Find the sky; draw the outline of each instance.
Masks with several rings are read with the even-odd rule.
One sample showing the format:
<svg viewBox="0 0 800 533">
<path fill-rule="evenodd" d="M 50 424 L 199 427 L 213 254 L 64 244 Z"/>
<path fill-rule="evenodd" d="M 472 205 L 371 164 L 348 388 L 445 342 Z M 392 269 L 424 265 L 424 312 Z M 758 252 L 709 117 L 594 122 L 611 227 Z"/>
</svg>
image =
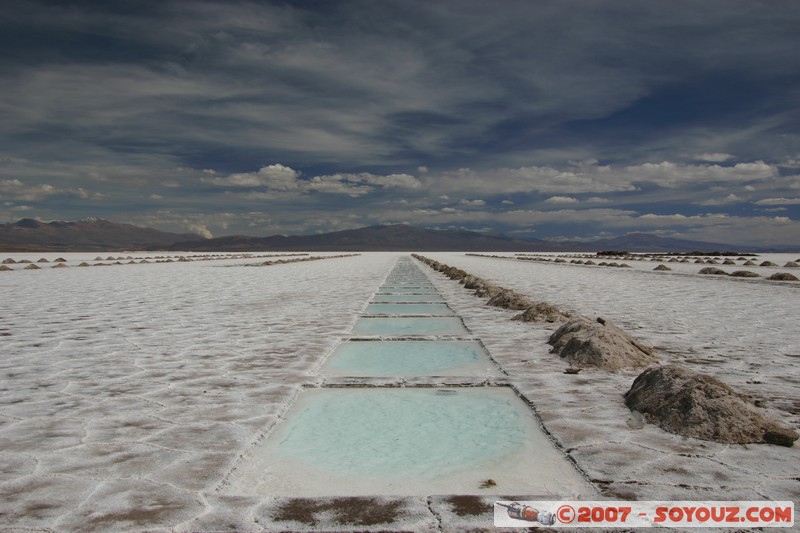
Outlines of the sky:
<svg viewBox="0 0 800 533">
<path fill-rule="evenodd" d="M 32 217 L 48 221 L 98 217 L 171 231 L 193 231 L 207 236 L 305 234 L 392 223 L 504 233 L 522 238 L 588 240 L 641 232 L 720 243 L 800 246 L 800 3 L 795 0 L 509 0 L 173 1 L 84 2 L 27 0 L 0 5 L 0 223 Z"/>
</svg>

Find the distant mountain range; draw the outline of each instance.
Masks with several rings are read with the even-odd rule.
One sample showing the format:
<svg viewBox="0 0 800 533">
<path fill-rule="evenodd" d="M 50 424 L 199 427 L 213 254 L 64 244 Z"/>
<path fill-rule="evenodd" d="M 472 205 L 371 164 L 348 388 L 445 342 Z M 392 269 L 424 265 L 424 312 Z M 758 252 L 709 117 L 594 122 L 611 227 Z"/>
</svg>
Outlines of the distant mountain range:
<svg viewBox="0 0 800 533">
<path fill-rule="evenodd" d="M 500 234 L 488 234 L 465 230 L 437 230 L 402 224 L 373 226 L 314 235 L 254 237 L 248 236 L 231 236 L 209 239 L 198 242 L 180 242 L 170 245 L 168 250 L 201 251 L 209 252 L 222 251 L 425 251 L 506 252 L 556 252 L 622 250 L 633 252 L 657 251 L 664 252 L 697 251 L 730 251 L 734 248 L 730 245 L 666 238 L 645 234 L 631 234 L 623 237 L 589 242 L 554 242 L 537 239 L 519 239 Z"/>
<path fill-rule="evenodd" d="M 128 224 L 122 224 L 96 218 L 89 218 L 73 222 L 57 221 L 47 223 L 32 219 L 23 219 L 17 222 L 0 225 L 0 250 L 9 251 L 90 251 L 139 250 L 161 246 L 167 246 L 178 241 L 201 240 L 202 236 L 191 233 L 182 234 L 165 232 L 150 228 L 144 228 Z"/>
<path fill-rule="evenodd" d="M 502 235 L 491 235 L 465 230 L 436 230 L 401 224 L 373 226 L 313 235 L 293 236 L 277 235 L 266 237 L 232 236 L 209 239 L 202 242 L 183 242 L 170 245 L 169 250 L 184 250 L 188 248 L 194 251 L 243 251 L 247 250 L 262 251 L 438 251 L 521 251 L 530 250 L 534 244 L 545 242 L 517 239 Z"/>
<path fill-rule="evenodd" d="M 402 224 L 376 226 L 312 235 L 291 236 L 275 235 L 266 237 L 230 236 L 208 239 L 193 233 L 182 234 L 172 233 L 99 219 L 86 219 L 75 222 L 42 222 L 31 219 L 23 219 L 18 222 L 0 225 L 0 251 L 85 251 L 116 250 L 162 250 L 208 252 L 269 251 L 409 251 L 524 252 L 626 251 L 633 252 L 790 251 L 786 250 L 739 250 L 730 245 L 659 237 L 654 235 L 637 233 L 615 238 L 586 242 L 554 242 L 536 239 L 519 239 L 500 234 L 488 234 L 465 230 L 437 230 Z"/>
</svg>

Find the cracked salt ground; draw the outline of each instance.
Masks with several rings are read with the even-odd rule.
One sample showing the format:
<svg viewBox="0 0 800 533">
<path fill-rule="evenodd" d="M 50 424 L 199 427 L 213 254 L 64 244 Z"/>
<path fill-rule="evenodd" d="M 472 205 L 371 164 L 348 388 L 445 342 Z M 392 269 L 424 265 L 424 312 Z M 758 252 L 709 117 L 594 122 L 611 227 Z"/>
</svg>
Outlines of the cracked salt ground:
<svg viewBox="0 0 800 533">
<path fill-rule="evenodd" d="M 287 420 L 287 406 L 303 397 L 302 384 L 320 385 L 330 380 L 322 366 L 328 354 L 351 338 L 352 326 L 399 256 L 379 252 L 356 257 L 255 268 L 218 268 L 238 261 L 179 263 L 99 269 L 46 269 L 0 276 L 0 332 L 0 384 L 0 530 L 180 531 L 351 530 L 355 527 L 378 530 L 452 531 L 491 527 L 492 495 L 335 498 L 302 498 L 224 493 L 224 480 L 244 454 Z M 635 376 L 588 371 L 564 376 L 564 363 L 548 352 L 549 327 L 510 321 L 514 312 L 492 307 L 450 279 L 426 271 L 426 286 L 373 295 L 373 303 L 387 296 L 438 298 L 437 290 L 508 375 L 502 378 L 533 404 L 549 432 L 609 498 L 800 500 L 800 447 L 726 446 L 671 435 L 649 424 L 635 431 L 625 424 L 630 415 L 620 398 Z M 715 361 L 709 370 L 757 397 L 796 428 L 798 365 L 796 289 L 783 285 L 653 273 L 550 264 L 511 269 L 510 262 L 447 253 L 432 257 L 493 280 L 527 295 L 587 314 L 604 314 L 644 342 L 669 347 L 661 355 Z M 447 379 L 422 377 L 404 381 L 440 385 Z"/>
<path fill-rule="evenodd" d="M 11 333 L 0 340 L 0 530 L 48 529 L 63 531 L 198 530 L 200 517 L 230 513 L 240 530 L 255 530 L 248 508 L 232 503 L 220 509 L 212 492 L 244 449 L 278 418 L 338 339 L 351 329 L 354 318 L 396 259 L 396 255 L 374 255 L 274 266 L 267 269 L 217 267 L 244 263 L 248 260 L 162 264 L 101 269 L 65 269 L 19 272 L 0 281 L 3 298 L 0 329 Z"/>
</svg>

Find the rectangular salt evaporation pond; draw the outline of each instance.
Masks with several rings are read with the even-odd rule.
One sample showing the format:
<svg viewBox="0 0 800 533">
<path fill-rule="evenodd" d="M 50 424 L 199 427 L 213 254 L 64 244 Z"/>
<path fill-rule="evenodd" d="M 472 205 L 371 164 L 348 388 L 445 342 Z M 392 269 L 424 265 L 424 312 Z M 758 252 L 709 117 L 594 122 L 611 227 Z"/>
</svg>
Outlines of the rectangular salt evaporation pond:
<svg viewBox="0 0 800 533">
<path fill-rule="evenodd" d="M 284 420 L 240 465 L 225 492 L 238 495 L 311 497 L 318 496 L 474 494 L 519 494 L 565 496 L 590 495 L 592 489 L 542 432 L 528 407 L 507 387 L 449 388 L 361 388 L 304 390 Z M 496 487 L 483 489 L 480 484 L 489 478 L 495 481 Z"/>
<path fill-rule="evenodd" d="M 482 345 L 473 341 L 351 341 L 340 344 L 326 361 L 323 373 L 330 376 L 373 377 L 459 376 L 494 377 L 501 375 L 491 361 Z"/>
<path fill-rule="evenodd" d="M 470 335 L 460 318 L 450 317 L 362 317 L 357 320 L 352 331 L 352 335 L 379 336 L 426 336 L 449 335 Z"/>
<path fill-rule="evenodd" d="M 423 275 L 417 276 L 391 276 L 387 277 L 385 283 L 396 283 L 400 284 L 409 283 L 429 283 L 428 278 Z"/>
<path fill-rule="evenodd" d="M 444 300 L 440 295 L 434 294 L 376 294 L 373 298 L 373 303 L 407 302 L 443 302 Z"/>
<path fill-rule="evenodd" d="M 433 286 L 383 286 L 378 289 L 378 294 L 439 294 Z"/>
<path fill-rule="evenodd" d="M 369 315 L 420 315 L 443 316 L 454 315 L 453 311 L 444 303 L 369 303 L 365 309 L 364 314 Z"/>
<path fill-rule="evenodd" d="M 427 279 L 420 279 L 418 280 L 385 280 L 382 286 L 433 286 Z"/>
<path fill-rule="evenodd" d="M 433 285 L 425 281 L 417 281 L 413 282 L 409 282 L 405 283 L 399 282 L 386 282 L 382 284 L 382 288 L 390 287 L 391 288 L 411 288 L 418 287 L 433 288 Z"/>
</svg>

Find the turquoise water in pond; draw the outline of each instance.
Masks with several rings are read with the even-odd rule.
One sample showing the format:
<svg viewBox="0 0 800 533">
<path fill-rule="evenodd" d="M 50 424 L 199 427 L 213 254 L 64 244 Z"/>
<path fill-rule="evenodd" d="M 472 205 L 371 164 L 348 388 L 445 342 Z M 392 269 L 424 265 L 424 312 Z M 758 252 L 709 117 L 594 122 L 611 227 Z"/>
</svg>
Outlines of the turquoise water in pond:
<svg viewBox="0 0 800 533">
<path fill-rule="evenodd" d="M 435 288 L 426 286 L 383 286 L 376 292 L 387 294 L 395 294 L 418 293 L 425 293 L 438 294 Z"/>
<path fill-rule="evenodd" d="M 432 479 L 457 469 L 477 467 L 523 448 L 527 440 L 520 410 L 521 401 L 507 389 L 460 389 L 321 389 L 306 399 L 300 410 L 286 420 L 284 437 L 276 444 L 277 455 L 301 461 L 313 467 L 337 474 L 371 476 L 380 479 L 424 478 Z"/>
<path fill-rule="evenodd" d="M 445 304 L 411 303 L 369 303 L 363 314 L 373 315 L 454 315 L 453 311 Z"/>
<path fill-rule="evenodd" d="M 360 317 L 355 324 L 352 333 L 356 335 L 410 336 L 417 335 L 423 336 L 432 335 L 465 335 L 469 334 L 460 319 L 444 317 L 422 317 L 412 318 L 400 317 L 384 318 Z"/>
<path fill-rule="evenodd" d="M 440 342 L 428 341 L 355 341 L 340 344 L 331 355 L 327 365 L 328 373 L 351 376 L 398 377 L 414 377 L 440 374 L 446 372 L 464 371 L 466 375 L 473 374 L 494 373 L 494 369 L 483 347 L 478 342 L 444 341 Z"/>
<path fill-rule="evenodd" d="M 441 296 L 434 294 L 376 294 L 373 299 L 373 303 L 394 302 L 443 302 L 444 300 Z"/>
<path fill-rule="evenodd" d="M 443 387 L 444 376 L 469 377 L 470 381 L 501 375 L 481 343 L 474 341 L 458 316 L 434 316 L 438 313 L 454 314 L 410 259 L 402 259 L 363 313 L 354 325 L 352 335 L 371 339 L 342 341 L 326 361 L 319 375 L 333 386 L 303 390 L 282 421 L 245 460 L 227 494 L 279 495 L 304 497 L 376 494 L 385 495 L 481 494 L 480 481 L 491 478 L 498 480 L 498 487 L 510 494 L 577 493 L 561 488 L 585 485 L 538 427 L 527 406 L 507 387 Z M 411 378 L 399 387 L 369 387 L 371 380 L 358 387 L 361 377 L 381 378 L 392 383 L 403 377 Z M 347 377 L 341 383 L 357 386 L 336 387 L 337 377 Z M 432 386 L 408 387 L 418 382 Z"/>
</svg>

